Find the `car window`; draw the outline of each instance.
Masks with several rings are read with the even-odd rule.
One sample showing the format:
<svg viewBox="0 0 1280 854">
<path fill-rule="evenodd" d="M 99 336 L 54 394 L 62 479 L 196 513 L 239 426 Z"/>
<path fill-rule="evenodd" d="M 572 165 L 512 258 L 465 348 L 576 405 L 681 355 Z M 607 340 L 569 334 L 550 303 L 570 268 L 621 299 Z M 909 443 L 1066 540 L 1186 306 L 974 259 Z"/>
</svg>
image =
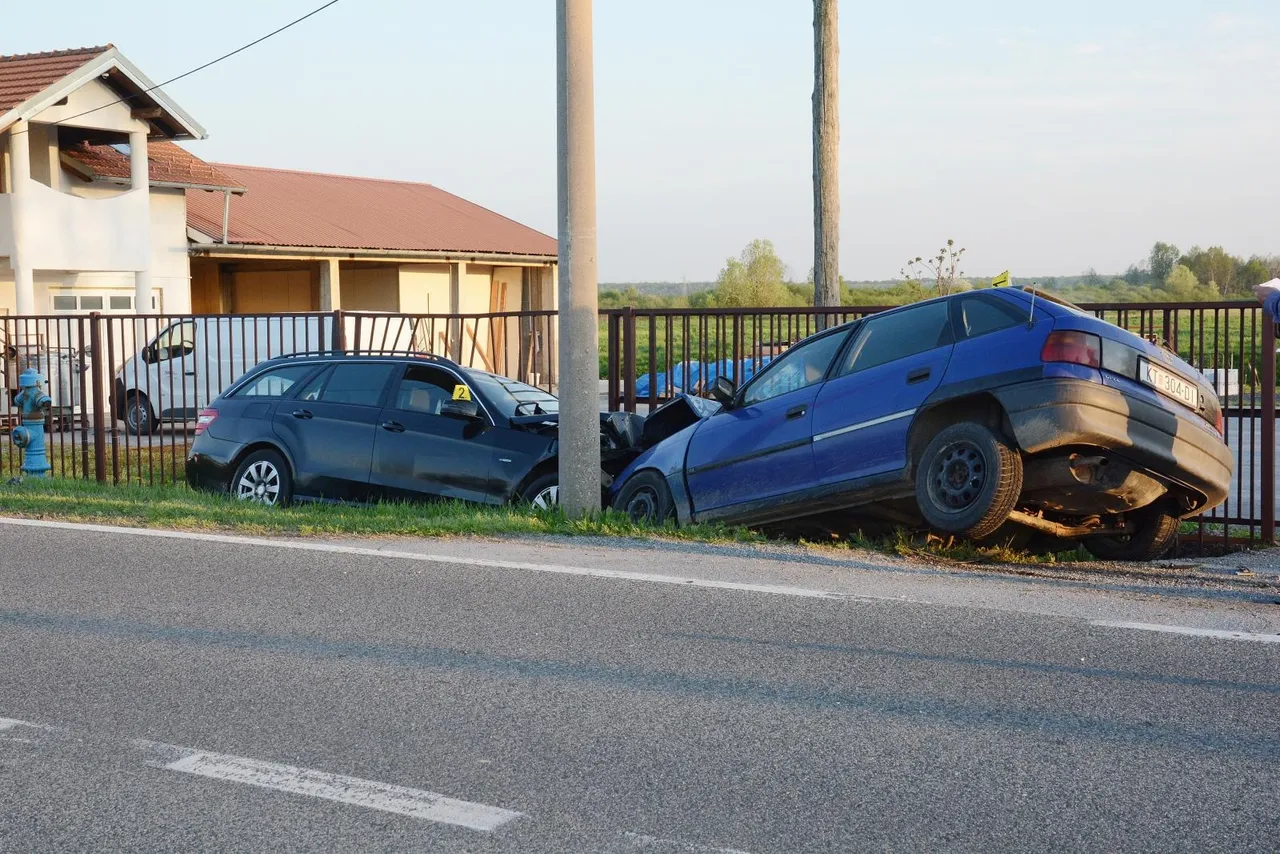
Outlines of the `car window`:
<svg viewBox="0 0 1280 854">
<path fill-rule="evenodd" d="M 841 367 L 840 375 L 864 370 L 954 343 L 947 301 L 936 301 L 868 319 Z"/>
<path fill-rule="evenodd" d="M 467 372 L 468 378 L 485 393 L 486 400 L 492 402 L 497 411 L 507 418 L 519 416 L 551 414 L 558 413 L 558 399 L 542 389 L 514 380 L 496 375 L 472 370 Z"/>
<path fill-rule="evenodd" d="M 235 396 L 240 397 L 260 397 L 277 398 L 285 396 L 295 384 L 304 378 L 314 369 L 314 365 L 291 365 L 266 371 L 239 390 Z"/>
<path fill-rule="evenodd" d="M 1026 323 L 1028 319 L 1028 311 L 1023 311 L 999 298 L 974 295 L 959 298 L 959 312 L 961 328 L 965 336 L 971 338 Z"/>
<path fill-rule="evenodd" d="M 394 409 L 434 415 L 441 415 L 441 407 L 444 403 L 453 399 L 455 388 L 458 384 L 458 379 L 453 375 L 437 368 L 419 365 L 410 365 L 406 369 L 393 400 Z"/>
<path fill-rule="evenodd" d="M 325 384 L 332 372 L 332 368 L 321 371 L 314 377 L 306 382 L 297 392 L 297 400 L 314 401 L 318 400 Z"/>
<path fill-rule="evenodd" d="M 335 366 L 319 396 L 321 402 L 374 406 L 380 402 L 383 389 L 395 366 L 391 363 L 343 363 Z"/>
<path fill-rule="evenodd" d="M 777 397 L 821 382 L 837 352 L 848 336 L 847 331 L 824 336 L 813 341 L 801 343 L 773 361 L 761 375 L 746 388 L 742 400 L 742 405 L 747 406 Z"/>
<path fill-rule="evenodd" d="M 194 321 L 189 320 L 173 324 L 158 335 L 153 345 L 151 362 L 155 363 L 164 361 L 174 358 L 180 358 L 195 352 L 196 325 Z"/>
</svg>

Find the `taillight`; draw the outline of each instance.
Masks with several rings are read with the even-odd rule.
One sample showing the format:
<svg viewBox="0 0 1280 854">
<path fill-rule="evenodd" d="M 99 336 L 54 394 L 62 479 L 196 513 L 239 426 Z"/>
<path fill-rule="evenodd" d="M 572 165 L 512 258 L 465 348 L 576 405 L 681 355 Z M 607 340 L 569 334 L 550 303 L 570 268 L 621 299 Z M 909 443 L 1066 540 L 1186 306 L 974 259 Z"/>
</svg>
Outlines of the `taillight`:
<svg viewBox="0 0 1280 854">
<path fill-rule="evenodd" d="M 1216 429 L 1220 436 L 1225 436 L 1225 424 L 1223 411 L 1219 408 L 1216 419 Z"/>
<path fill-rule="evenodd" d="M 1078 331 L 1065 330 L 1051 332 L 1042 347 L 1041 358 L 1043 362 L 1065 362 L 1097 368 L 1101 366 L 1101 340 L 1099 336 Z"/>
<path fill-rule="evenodd" d="M 216 409 L 204 409 L 199 412 L 195 428 L 195 435 L 199 436 L 205 432 L 209 426 L 218 417 L 218 413 Z"/>
</svg>

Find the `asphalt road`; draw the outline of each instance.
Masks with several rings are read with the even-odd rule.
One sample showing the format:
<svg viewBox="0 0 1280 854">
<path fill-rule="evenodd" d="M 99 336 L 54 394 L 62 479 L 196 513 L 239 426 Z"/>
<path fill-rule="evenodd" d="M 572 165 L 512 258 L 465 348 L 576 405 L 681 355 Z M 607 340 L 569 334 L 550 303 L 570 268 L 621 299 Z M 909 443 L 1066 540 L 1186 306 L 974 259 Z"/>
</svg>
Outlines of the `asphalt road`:
<svg viewBox="0 0 1280 854">
<path fill-rule="evenodd" d="M 0 851 L 174 851 L 696 852 L 1121 850 L 1126 851 L 1275 851 L 1280 824 L 1280 598 L 1270 589 L 1026 579 L 858 558 L 839 564 L 730 550 L 606 546 L 602 544 L 366 543 L 344 551 L 0 524 Z"/>
</svg>

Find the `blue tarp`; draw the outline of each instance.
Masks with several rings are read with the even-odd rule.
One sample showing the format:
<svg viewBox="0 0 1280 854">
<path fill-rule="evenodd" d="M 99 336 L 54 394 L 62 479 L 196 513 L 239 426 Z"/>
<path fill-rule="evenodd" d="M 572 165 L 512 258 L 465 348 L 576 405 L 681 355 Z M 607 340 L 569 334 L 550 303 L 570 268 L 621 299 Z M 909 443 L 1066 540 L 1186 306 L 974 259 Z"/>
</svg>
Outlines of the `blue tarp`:
<svg viewBox="0 0 1280 854">
<path fill-rule="evenodd" d="M 657 397 L 666 397 L 680 393 L 698 393 L 707 391 L 720 375 L 735 379 L 732 360 L 723 360 L 718 362 L 704 363 L 693 361 L 680 363 L 672 367 L 670 378 L 666 372 L 659 372 L 653 375 L 646 372 L 637 377 L 636 388 L 636 399 L 641 400 L 650 397 L 651 380 Z M 736 377 L 739 384 L 751 378 L 758 367 L 753 359 L 743 359 Z M 759 367 L 767 365 L 773 357 L 767 355 L 761 359 Z"/>
</svg>

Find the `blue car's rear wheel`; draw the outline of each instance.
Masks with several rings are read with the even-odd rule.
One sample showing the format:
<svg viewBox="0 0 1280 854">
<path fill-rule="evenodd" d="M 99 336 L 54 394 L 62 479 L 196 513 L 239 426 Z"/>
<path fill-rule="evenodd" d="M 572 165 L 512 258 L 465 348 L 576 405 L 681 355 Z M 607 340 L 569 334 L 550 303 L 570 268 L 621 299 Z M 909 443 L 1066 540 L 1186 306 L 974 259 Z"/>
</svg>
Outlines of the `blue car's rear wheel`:
<svg viewBox="0 0 1280 854">
<path fill-rule="evenodd" d="M 1015 508 L 1022 489 L 1023 472 L 1020 454 L 1010 443 L 985 425 L 968 421 L 944 429 L 929 444 L 920 458 L 916 475 L 916 497 L 921 513 L 929 527 L 937 531 L 977 539 L 991 535 L 1004 523 Z"/>
<path fill-rule="evenodd" d="M 674 503 L 669 489 L 664 478 L 656 472 L 644 471 L 635 475 L 628 480 L 613 503 L 613 509 L 622 513 L 635 522 L 647 524 L 662 524 L 674 516 Z"/>
</svg>

